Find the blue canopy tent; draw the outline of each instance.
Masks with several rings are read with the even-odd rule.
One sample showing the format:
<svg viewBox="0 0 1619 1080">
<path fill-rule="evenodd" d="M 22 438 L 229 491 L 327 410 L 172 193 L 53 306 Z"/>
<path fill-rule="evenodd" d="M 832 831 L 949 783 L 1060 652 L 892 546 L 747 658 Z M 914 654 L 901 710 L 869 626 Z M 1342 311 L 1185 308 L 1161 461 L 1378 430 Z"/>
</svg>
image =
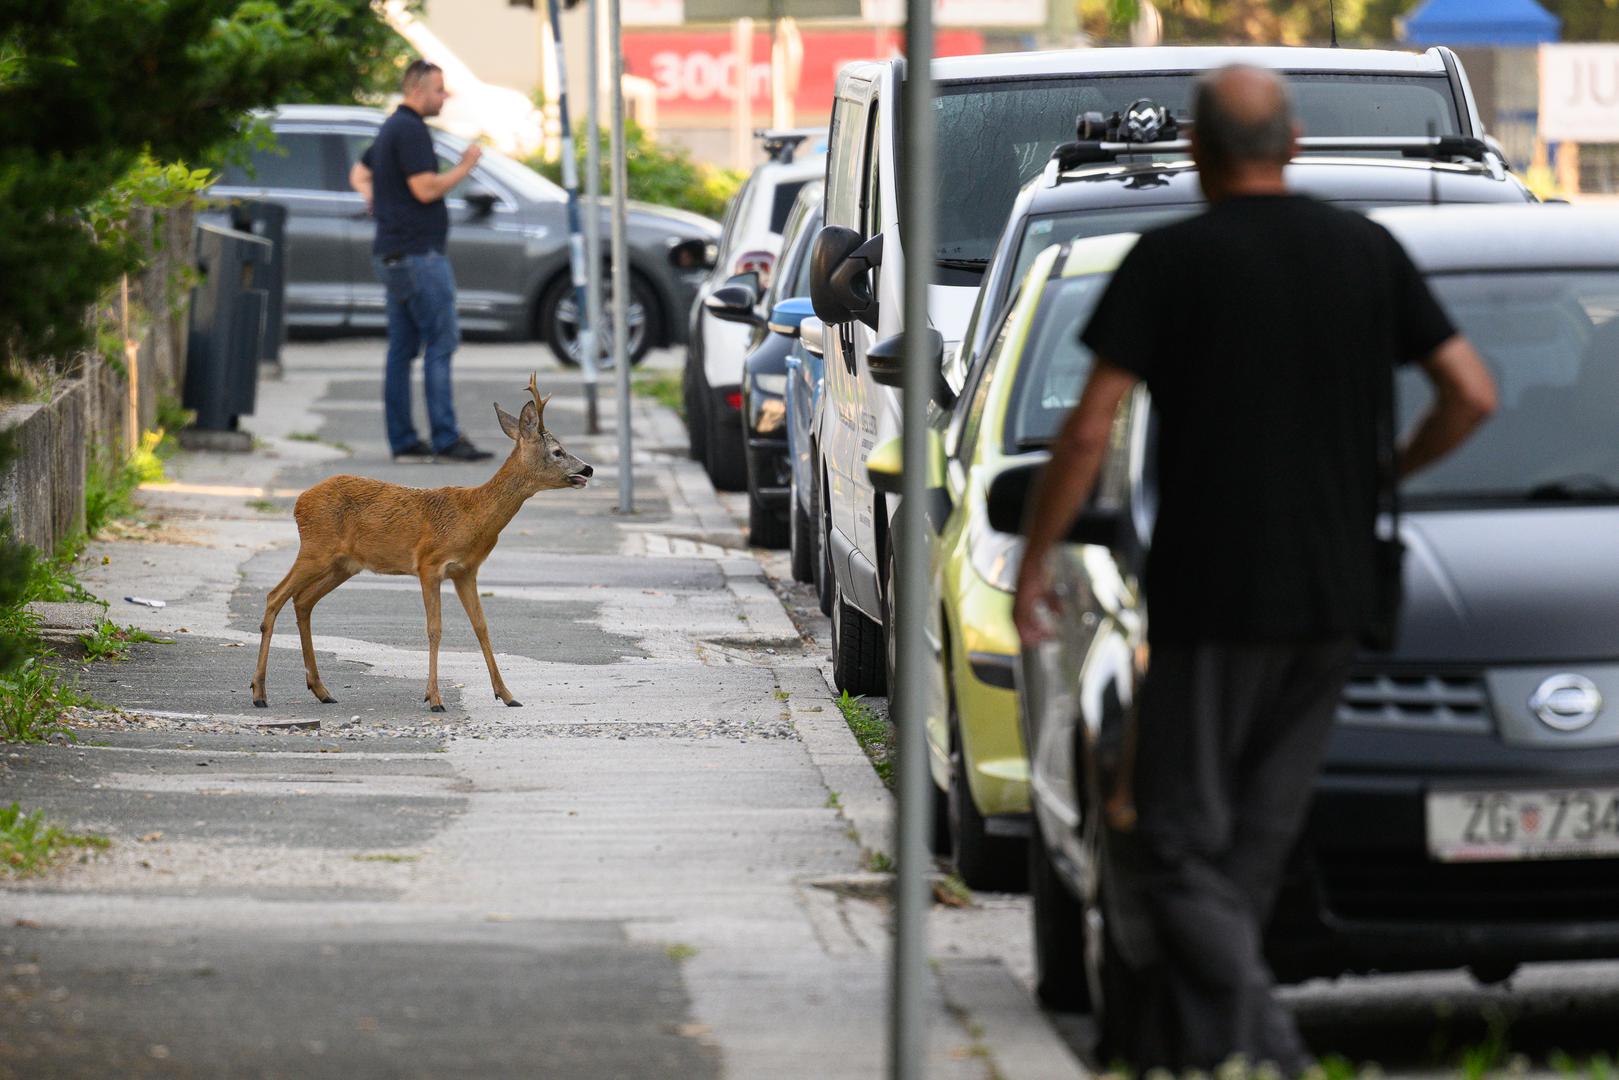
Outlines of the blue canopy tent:
<svg viewBox="0 0 1619 1080">
<path fill-rule="evenodd" d="M 1560 20 L 1532 0 L 1427 0 L 1399 23 L 1403 42 L 1416 46 L 1445 45 L 1455 47 L 1491 47 L 1530 46 L 1560 40 Z"/>
</svg>

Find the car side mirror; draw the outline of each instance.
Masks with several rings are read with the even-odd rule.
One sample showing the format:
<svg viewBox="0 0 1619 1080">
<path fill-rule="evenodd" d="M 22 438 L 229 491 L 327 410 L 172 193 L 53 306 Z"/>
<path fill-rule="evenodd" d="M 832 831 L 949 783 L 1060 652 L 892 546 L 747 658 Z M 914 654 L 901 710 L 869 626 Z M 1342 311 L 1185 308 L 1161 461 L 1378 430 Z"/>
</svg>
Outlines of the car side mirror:
<svg viewBox="0 0 1619 1080">
<path fill-rule="evenodd" d="M 748 288 L 754 293 L 756 298 L 762 294 L 764 289 L 760 274 L 756 271 L 748 271 L 742 273 L 734 274 L 727 278 L 723 284 L 725 286 L 743 286 Z"/>
<path fill-rule="evenodd" d="M 713 241 L 700 238 L 693 238 L 670 245 L 667 255 L 669 263 L 678 270 L 711 270 L 718 262 L 718 245 Z"/>
<path fill-rule="evenodd" d="M 1048 461 L 1043 457 L 1038 460 L 1013 464 L 1001 469 L 990 481 L 986 495 L 986 506 L 990 527 L 996 531 L 1017 535 L 1023 535 L 1025 513 L 1032 499 L 1036 485 Z M 1099 502 L 1094 496 L 1075 520 L 1065 539 L 1067 543 L 1097 545 L 1120 551 L 1128 545 L 1130 524 L 1123 508 L 1114 503 Z"/>
<path fill-rule="evenodd" d="M 499 201 L 498 197 L 492 192 L 474 184 L 469 184 L 460 195 L 471 210 L 473 218 L 482 218 L 490 215 Z"/>
<path fill-rule="evenodd" d="M 805 318 L 800 322 L 798 335 L 799 339 L 806 351 L 817 357 L 824 357 L 824 336 L 825 324 L 816 316 L 812 315 Z"/>
<path fill-rule="evenodd" d="M 799 337 L 801 322 L 808 317 L 813 317 L 813 307 L 808 298 L 799 298 L 786 299 L 777 304 L 771 313 L 767 324 L 770 331 L 791 338 Z"/>
<path fill-rule="evenodd" d="M 887 494 L 899 495 L 903 484 L 903 437 L 896 437 L 876 446 L 870 453 L 867 460 L 867 474 L 874 488 Z M 926 470 L 925 489 L 939 489 L 945 486 L 945 453 L 942 438 L 938 430 L 930 427 L 926 433 Z"/>
<path fill-rule="evenodd" d="M 888 337 L 872 346 L 867 352 L 867 365 L 873 379 L 878 384 L 902 389 L 903 379 L 905 337 L 904 333 Z M 939 331 L 929 328 L 924 331 L 928 338 L 927 349 L 931 376 L 930 397 L 945 409 L 951 407 L 957 397 L 945 379 L 943 371 L 944 343 Z"/>
<path fill-rule="evenodd" d="M 754 326 L 762 325 L 764 321 L 756 311 L 758 297 L 755 289 L 745 284 L 727 284 L 711 292 L 703 301 L 704 308 L 718 320 Z M 737 275 L 743 278 L 750 275 Z"/>
<path fill-rule="evenodd" d="M 827 324 L 838 325 L 858 320 L 873 328 L 877 326 L 878 303 L 872 289 L 870 272 L 882 264 L 883 235 L 865 241 L 855 230 L 833 225 L 825 227 L 818 233 L 811 252 L 811 297 L 816 314 Z"/>
</svg>

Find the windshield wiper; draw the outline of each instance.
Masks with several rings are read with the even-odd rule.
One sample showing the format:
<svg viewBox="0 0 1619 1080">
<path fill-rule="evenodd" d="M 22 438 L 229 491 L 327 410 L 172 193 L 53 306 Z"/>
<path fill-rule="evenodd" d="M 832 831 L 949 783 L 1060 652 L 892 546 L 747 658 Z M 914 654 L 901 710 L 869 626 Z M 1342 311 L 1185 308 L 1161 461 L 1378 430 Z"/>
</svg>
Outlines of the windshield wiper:
<svg viewBox="0 0 1619 1080">
<path fill-rule="evenodd" d="M 943 268 L 982 272 L 987 269 L 990 259 L 960 258 L 937 258 L 936 262 L 938 266 Z"/>
<path fill-rule="evenodd" d="M 1532 501 L 1549 502 L 1596 502 L 1619 501 L 1619 485 L 1598 476 L 1590 475 L 1578 475 L 1537 484 L 1527 492 L 1527 498 Z"/>
</svg>

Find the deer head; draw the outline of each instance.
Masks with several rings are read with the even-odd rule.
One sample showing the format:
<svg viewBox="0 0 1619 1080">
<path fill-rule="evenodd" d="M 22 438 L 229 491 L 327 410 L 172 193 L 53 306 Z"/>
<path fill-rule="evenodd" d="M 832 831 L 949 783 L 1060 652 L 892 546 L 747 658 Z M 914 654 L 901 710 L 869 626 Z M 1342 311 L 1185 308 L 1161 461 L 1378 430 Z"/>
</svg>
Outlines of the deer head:
<svg viewBox="0 0 1619 1080">
<path fill-rule="evenodd" d="M 502 430 L 517 443 L 512 454 L 536 491 L 569 487 L 585 487 L 594 469 L 567 451 L 556 437 L 544 426 L 543 411 L 551 396 L 541 397 L 538 390 L 536 376 L 531 374 L 528 388 L 533 400 L 524 406 L 519 417 L 515 418 L 501 408 L 498 403 L 494 405 Z"/>
</svg>

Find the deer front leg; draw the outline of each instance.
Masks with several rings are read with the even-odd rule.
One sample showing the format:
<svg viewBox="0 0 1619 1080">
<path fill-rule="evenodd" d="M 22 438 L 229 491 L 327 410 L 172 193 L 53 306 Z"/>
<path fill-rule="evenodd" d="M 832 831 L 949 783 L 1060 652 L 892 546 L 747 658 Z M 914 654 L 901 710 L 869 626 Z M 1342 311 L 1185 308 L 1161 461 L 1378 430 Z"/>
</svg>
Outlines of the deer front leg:
<svg viewBox="0 0 1619 1080">
<path fill-rule="evenodd" d="M 500 675 L 488 636 L 487 625 L 478 593 L 475 574 L 463 573 L 452 577 L 459 598 L 465 610 L 483 653 L 496 697 L 509 707 L 520 707 L 521 703 L 512 696 Z"/>
<path fill-rule="evenodd" d="M 287 601 L 305 586 L 315 566 L 300 554 L 287 574 L 267 595 L 265 609 L 261 625 L 261 643 L 257 663 L 251 685 L 252 702 L 255 707 L 267 708 L 266 685 L 267 662 L 275 623 L 280 611 Z"/>
<path fill-rule="evenodd" d="M 446 712 L 439 693 L 437 675 L 438 654 L 441 637 L 441 597 L 440 593 L 441 579 L 434 570 L 424 569 L 420 576 L 426 615 L 429 653 L 429 668 L 427 690 L 424 699 L 430 706 L 432 712 Z"/>
</svg>

